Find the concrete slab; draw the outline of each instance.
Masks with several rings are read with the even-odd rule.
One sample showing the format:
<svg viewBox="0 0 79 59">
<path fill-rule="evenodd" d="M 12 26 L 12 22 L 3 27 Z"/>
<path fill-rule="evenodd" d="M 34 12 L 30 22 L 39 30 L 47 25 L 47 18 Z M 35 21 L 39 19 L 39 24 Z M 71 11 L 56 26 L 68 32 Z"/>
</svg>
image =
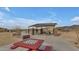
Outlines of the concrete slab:
<svg viewBox="0 0 79 59">
<path fill-rule="evenodd" d="M 8 45 L 0 47 L 0 51 L 28 51 L 30 49 L 26 48 L 23 48 L 19 47 L 15 49 L 10 49 L 11 45 Z"/>
</svg>

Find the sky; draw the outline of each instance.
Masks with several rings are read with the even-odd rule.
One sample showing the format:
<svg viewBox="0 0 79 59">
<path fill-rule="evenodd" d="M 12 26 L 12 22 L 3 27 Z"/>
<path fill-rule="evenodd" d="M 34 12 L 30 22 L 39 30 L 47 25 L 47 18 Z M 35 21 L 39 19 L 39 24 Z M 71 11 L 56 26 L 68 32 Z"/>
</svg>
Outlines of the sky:
<svg viewBox="0 0 79 59">
<path fill-rule="evenodd" d="M 69 7 L 0 7 L 0 27 L 2 27 L 12 29 L 18 27 L 24 29 L 26 29 L 28 26 L 39 23 L 57 23 L 58 25 L 56 26 L 66 26 L 75 25 L 73 24 L 78 25 L 79 25 L 79 8 L 77 7 L 71 7 L 73 8 Z"/>
</svg>

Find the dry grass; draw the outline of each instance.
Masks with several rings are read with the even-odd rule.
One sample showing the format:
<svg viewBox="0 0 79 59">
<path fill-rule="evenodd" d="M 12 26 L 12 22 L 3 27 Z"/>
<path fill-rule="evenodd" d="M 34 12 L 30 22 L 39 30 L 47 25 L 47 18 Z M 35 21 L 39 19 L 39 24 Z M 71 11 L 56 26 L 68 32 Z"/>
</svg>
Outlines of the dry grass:
<svg viewBox="0 0 79 59">
<path fill-rule="evenodd" d="M 76 40 L 77 40 L 77 36 L 76 32 L 72 31 L 70 32 L 64 32 L 62 33 L 62 37 L 67 38 L 73 41 Z"/>
<path fill-rule="evenodd" d="M 15 41 L 16 41 L 16 37 L 14 37 L 13 38 L 12 33 L 8 32 L 1 32 L 0 35 L 0 46 L 6 45 L 11 43 Z"/>
<path fill-rule="evenodd" d="M 74 47 L 79 47 L 79 40 L 78 42 L 79 38 L 78 39 L 77 35 L 76 31 L 72 31 L 68 32 L 62 32 L 62 36 L 61 34 L 62 38 L 64 38 L 71 43 L 72 43 L 72 45 L 76 46 Z M 79 34 L 78 35 L 79 37 Z"/>
</svg>

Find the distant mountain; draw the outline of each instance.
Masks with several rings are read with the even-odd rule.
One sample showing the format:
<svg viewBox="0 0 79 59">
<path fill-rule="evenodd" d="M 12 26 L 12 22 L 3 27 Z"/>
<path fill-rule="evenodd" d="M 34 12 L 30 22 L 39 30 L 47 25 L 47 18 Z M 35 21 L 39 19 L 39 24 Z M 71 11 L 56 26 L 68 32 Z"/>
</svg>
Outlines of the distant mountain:
<svg viewBox="0 0 79 59">
<path fill-rule="evenodd" d="M 74 25 L 70 26 L 70 28 L 75 29 L 79 29 L 79 25 Z"/>
<path fill-rule="evenodd" d="M 62 30 L 74 30 L 79 29 L 79 25 L 71 25 L 73 26 L 69 26 L 57 27 L 57 29 Z"/>
</svg>

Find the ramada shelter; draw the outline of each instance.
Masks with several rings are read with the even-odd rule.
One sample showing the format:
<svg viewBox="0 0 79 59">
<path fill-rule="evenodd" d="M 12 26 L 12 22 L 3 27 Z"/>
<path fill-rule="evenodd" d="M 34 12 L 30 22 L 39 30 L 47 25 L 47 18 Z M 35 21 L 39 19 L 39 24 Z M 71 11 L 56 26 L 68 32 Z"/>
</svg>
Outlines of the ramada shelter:
<svg viewBox="0 0 79 59">
<path fill-rule="evenodd" d="M 28 34 L 33 34 L 31 35 L 38 34 L 53 34 L 55 29 L 55 26 L 58 24 L 56 23 L 38 23 L 40 24 L 35 24 L 28 27 Z"/>
</svg>

